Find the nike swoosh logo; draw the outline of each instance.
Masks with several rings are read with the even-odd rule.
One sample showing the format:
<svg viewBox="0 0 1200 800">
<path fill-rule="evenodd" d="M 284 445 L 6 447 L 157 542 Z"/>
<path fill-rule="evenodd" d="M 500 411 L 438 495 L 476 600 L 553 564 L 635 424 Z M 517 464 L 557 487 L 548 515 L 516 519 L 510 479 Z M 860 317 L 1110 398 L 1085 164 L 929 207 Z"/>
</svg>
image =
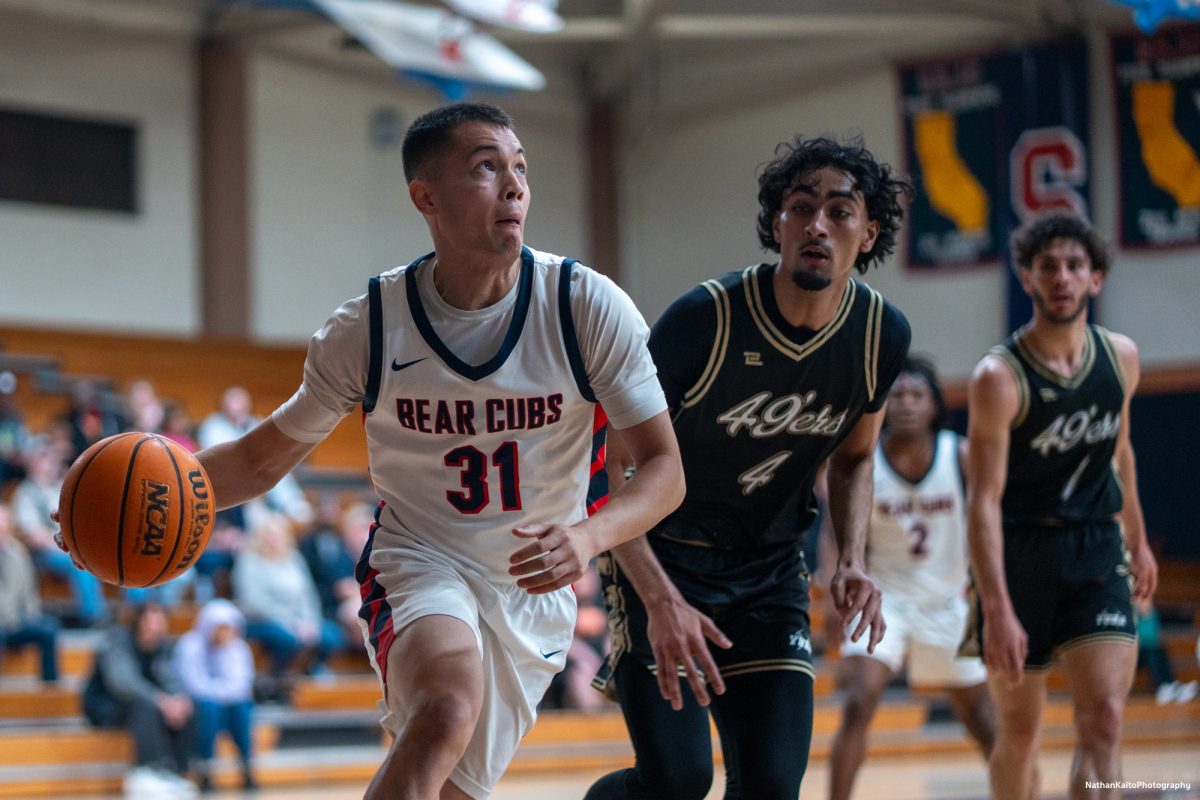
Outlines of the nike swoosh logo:
<svg viewBox="0 0 1200 800">
<path fill-rule="evenodd" d="M 392 361 L 391 367 L 393 371 L 399 371 L 425 360 L 425 357 L 403 363 L 399 363 L 395 360 Z"/>
<path fill-rule="evenodd" d="M 549 653 L 540 650 L 539 647 L 539 651 L 543 658 L 548 659 L 562 652 L 562 649 L 556 650 Z"/>
</svg>

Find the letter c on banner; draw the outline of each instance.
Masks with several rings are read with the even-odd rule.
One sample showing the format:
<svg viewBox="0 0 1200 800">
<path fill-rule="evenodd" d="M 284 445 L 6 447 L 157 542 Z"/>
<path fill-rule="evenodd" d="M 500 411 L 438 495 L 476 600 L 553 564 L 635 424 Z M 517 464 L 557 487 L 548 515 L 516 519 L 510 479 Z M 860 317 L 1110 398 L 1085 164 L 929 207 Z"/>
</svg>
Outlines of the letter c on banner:
<svg viewBox="0 0 1200 800">
<path fill-rule="evenodd" d="M 1053 209 L 1066 209 L 1087 216 L 1087 201 L 1076 189 L 1084 185 L 1087 177 L 1086 152 L 1078 137 L 1068 128 L 1060 126 L 1028 130 L 1022 133 L 1013 147 L 1010 158 L 1011 194 L 1013 209 L 1019 219 L 1025 220 L 1041 212 Z"/>
</svg>

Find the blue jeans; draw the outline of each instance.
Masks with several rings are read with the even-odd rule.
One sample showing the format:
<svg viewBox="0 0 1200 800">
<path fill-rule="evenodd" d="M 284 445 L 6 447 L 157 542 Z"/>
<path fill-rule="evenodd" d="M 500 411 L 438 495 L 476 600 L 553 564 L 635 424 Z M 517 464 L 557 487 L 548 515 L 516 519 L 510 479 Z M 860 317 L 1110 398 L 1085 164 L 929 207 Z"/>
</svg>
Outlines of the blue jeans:
<svg viewBox="0 0 1200 800">
<path fill-rule="evenodd" d="M 305 649 L 305 645 L 281 623 L 273 620 L 256 619 L 247 621 L 246 630 L 246 640 L 259 643 L 266 652 L 269 660 L 271 673 L 277 676 L 283 673 L 295 658 Z M 323 618 L 320 625 L 318 641 L 314 645 L 314 665 L 321 665 L 332 652 L 344 645 L 345 641 L 343 631 L 336 622 Z"/>
<path fill-rule="evenodd" d="M 0 658 L 6 649 L 17 649 L 30 644 L 38 646 L 41 652 L 41 676 L 43 681 L 52 682 L 58 680 L 58 663 L 56 645 L 56 640 L 59 624 L 57 620 L 47 615 L 24 620 L 13 628 L 0 628 Z"/>
<path fill-rule="evenodd" d="M 223 704 L 210 700 L 195 698 L 195 705 L 197 724 L 196 754 L 200 759 L 209 760 L 213 758 L 216 738 L 219 732 L 223 730 L 228 732 L 236 746 L 243 762 L 249 762 L 251 755 L 251 720 L 253 705 L 250 700 L 227 704 Z"/>
<path fill-rule="evenodd" d="M 70 555 L 55 548 L 47 548 L 33 553 L 33 560 L 38 570 L 47 572 L 63 578 L 68 582 L 77 606 L 81 621 L 89 626 L 101 621 L 105 615 L 107 605 L 103 589 L 103 583 L 93 575 L 75 567 Z"/>
</svg>

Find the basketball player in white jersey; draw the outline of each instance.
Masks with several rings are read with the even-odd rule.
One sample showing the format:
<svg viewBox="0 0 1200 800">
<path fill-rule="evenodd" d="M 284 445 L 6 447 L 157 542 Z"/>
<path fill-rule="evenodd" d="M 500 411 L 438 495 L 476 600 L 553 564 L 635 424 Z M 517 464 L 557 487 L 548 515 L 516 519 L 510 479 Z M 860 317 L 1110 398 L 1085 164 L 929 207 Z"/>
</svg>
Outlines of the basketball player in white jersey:
<svg viewBox="0 0 1200 800">
<path fill-rule="evenodd" d="M 355 406 L 363 409 L 373 485 L 383 501 L 358 570 L 364 603 L 360 617 L 388 709 L 383 723 L 396 737 L 365 795 L 372 800 L 487 798 L 534 720 L 536 705 L 563 662 L 572 637 L 575 607 L 570 586 L 595 555 L 648 529 L 683 498 L 683 474 L 665 403 L 646 344 L 648 328 L 628 298 L 610 280 L 570 261 L 523 246 L 523 227 L 530 200 L 525 153 L 505 112 L 488 105 L 461 104 L 438 109 L 414 121 L 405 138 L 403 156 L 410 197 L 429 225 L 435 252 L 372 280 L 367 294 L 343 304 L 312 339 L 300 390 L 267 420 L 238 440 L 200 452 L 220 507 L 237 505 L 267 490 L 306 456 Z M 605 416 L 639 452 L 639 473 L 605 504 L 604 493 L 588 494 L 602 451 Z"/>
<path fill-rule="evenodd" d="M 955 657 L 967 618 L 967 552 L 962 451 L 966 444 L 952 431 L 944 429 L 945 405 L 935 372 L 929 362 L 910 356 L 889 392 L 883 432 L 875 452 L 874 499 L 868 534 L 868 568 L 883 592 L 883 610 L 888 623 L 887 634 L 869 654 L 864 640 L 843 642 L 837 680 L 845 698 L 841 724 L 833 742 L 830 760 L 830 800 L 847 800 L 866 751 L 867 730 L 886 685 L 906 664 L 909 686 L 946 690 L 952 710 L 987 756 L 994 742 L 994 713 L 987 691 L 986 672 L 980 659 Z"/>
</svg>

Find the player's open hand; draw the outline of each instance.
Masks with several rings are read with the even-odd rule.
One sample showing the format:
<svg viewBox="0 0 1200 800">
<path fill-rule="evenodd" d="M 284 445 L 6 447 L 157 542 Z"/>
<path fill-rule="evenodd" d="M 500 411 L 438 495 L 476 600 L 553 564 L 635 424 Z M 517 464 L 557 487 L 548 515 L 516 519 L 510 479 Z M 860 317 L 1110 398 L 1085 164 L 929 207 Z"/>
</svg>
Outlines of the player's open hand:
<svg viewBox="0 0 1200 800">
<path fill-rule="evenodd" d="M 868 653 L 873 653 L 875 647 L 884 636 L 886 625 L 882 611 L 882 593 L 876 584 L 860 567 L 840 565 L 830 582 L 830 592 L 835 608 L 839 614 L 843 631 L 858 617 L 858 623 L 848 634 L 850 641 L 857 642 L 865 632 L 870 631 L 867 649 Z"/>
<path fill-rule="evenodd" d="M 652 608 L 647 607 L 648 617 L 647 635 L 655 658 L 657 677 L 661 695 L 677 712 L 683 708 L 682 688 L 678 676 L 680 666 L 684 670 L 688 683 L 700 706 L 707 707 L 710 703 L 706 681 L 717 695 L 725 692 L 723 680 L 708 647 L 708 641 L 724 649 L 730 648 L 732 643 L 710 618 L 697 610 L 677 595 Z"/>
<path fill-rule="evenodd" d="M 509 558 L 509 574 L 519 578 L 516 585 L 532 594 L 548 593 L 570 585 L 580 578 L 595 553 L 589 551 L 585 537 L 573 534 L 572 529 L 562 525 L 535 524 L 513 529 L 514 536 L 533 541 L 519 549 Z"/>
<path fill-rule="evenodd" d="M 1022 681 L 1028 648 L 1028 637 L 1012 609 L 1004 613 L 994 613 L 987 616 L 983 629 L 983 650 L 984 662 L 988 670 L 995 673 L 1014 686 L 1019 685 Z"/>
</svg>

